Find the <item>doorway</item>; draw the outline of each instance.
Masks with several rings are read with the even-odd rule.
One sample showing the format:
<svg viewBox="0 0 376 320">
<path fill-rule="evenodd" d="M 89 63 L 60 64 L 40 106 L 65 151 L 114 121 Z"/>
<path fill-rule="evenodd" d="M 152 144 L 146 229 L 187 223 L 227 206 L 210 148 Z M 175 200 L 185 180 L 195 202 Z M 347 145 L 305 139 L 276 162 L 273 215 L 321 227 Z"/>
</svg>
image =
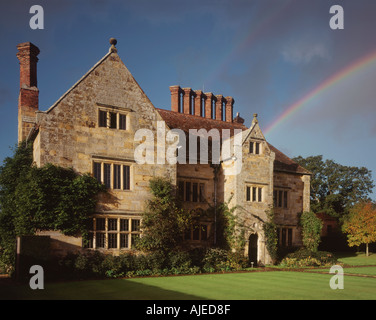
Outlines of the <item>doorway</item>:
<svg viewBox="0 0 376 320">
<path fill-rule="evenodd" d="M 256 234 L 251 234 L 249 238 L 249 242 L 248 253 L 249 261 L 255 263 L 252 265 L 256 266 L 257 264 L 258 258 L 257 254 L 258 250 L 258 235 Z"/>
</svg>

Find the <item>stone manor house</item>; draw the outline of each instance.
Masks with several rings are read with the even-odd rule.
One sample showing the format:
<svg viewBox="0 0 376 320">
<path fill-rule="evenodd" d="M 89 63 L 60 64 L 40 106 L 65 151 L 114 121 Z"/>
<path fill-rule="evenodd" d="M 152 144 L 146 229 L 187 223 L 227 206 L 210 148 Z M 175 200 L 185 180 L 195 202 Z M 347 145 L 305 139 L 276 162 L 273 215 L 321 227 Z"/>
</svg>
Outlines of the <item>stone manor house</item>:
<svg viewBox="0 0 376 320">
<path fill-rule="evenodd" d="M 265 237 L 262 226 L 267 219 L 265 212 L 274 206 L 280 246 L 301 246 L 301 237 L 298 221 L 299 213 L 310 210 L 310 173 L 267 142 L 260 128 L 256 113 L 249 128 L 244 125 L 244 120 L 238 115 L 233 117 L 234 98 L 174 85 L 170 87 L 171 99 L 171 110 L 159 109 L 154 106 L 117 54 L 116 39 L 111 39 L 109 52 L 101 59 L 61 97 L 45 111 L 40 110 L 38 105 L 37 68 L 39 49 L 29 42 L 19 44 L 17 56 L 20 63 L 20 89 L 18 105 L 18 142 L 26 139 L 33 144 L 33 158 L 36 165 L 41 166 L 49 163 L 72 168 L 79 173 L 90 173 L 109 188 L 109 194 L 101 196 L 96 210 L 93 214 L 93 222 L 88 248 L 118 254 L 131 248 L 135 238 L 140 236 L 141 215 L 150 196 L 148 181 L 154 176 L 169 177 L 178 190 L 183 206 L 194 214 L 199 214 L 219 203 L 230 200 L 229 207 L 239 206 L 245 227 L 245 254 L 251 261 L 265 264 L 271 261 L 265 245 Z M 136 130 L 143 128 L 150 130 L 157 138 L 157 126 L 163 120 L 165 124 L 165 130 L 179 129 L 188 134 L 189 129 L 221 130 L 228 129 L 234 142 L 234 132 L 241 132 L 241 171 L 237 174 L 226 174 L 225 164 L 236 161 L 234 157 L 214 165 L 209 157 L 208 163 L 168 163 L 140 164 L 135 159 L 135 150 L 142 142 L 135 139 Z M 182 235 L 187 243 L 193 246 L 212 246 L 215 241 L 216 220 L 214 216 L 203 215 L 186 235 Z M 82 250 L 83 245 L 81 237 L 67 237 L 55 231 L 45 231 L 40 234 L 48 235 L 55 240 L 56 250 Z"/>
</svg>

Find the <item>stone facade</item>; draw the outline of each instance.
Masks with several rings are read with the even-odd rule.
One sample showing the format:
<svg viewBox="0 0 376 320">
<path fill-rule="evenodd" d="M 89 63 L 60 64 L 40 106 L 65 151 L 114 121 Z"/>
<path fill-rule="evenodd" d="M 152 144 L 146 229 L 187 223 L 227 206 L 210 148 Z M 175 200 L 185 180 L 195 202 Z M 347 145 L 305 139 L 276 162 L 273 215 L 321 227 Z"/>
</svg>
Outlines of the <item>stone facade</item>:
<svg viewBox="0 0 376 320">
<path fill-rule="evenodd" d="M 36 80 L 36 66 L 39 49 L 30 43 L 18 45 L 21 75 L 19 107 L 19 141 L 26 139 L 34 143 L 34 161 L 39 167 L 49 163 L 72 168 L 79 173 L 91 173 L 109 188 L 109 195 L 101 197 L 96 211 L 93 215 L 93 225 L 89 247 L 117 254 L 132 247 L 133 238 L 141 235 L 140 220 L 146 201 L 150 196 L 148 181 L 155 176 L 169 177 L 172 183 L 177 186 L 185 208 L 201 217 L 190 233 L 184 235 L 187 242 L 193 245 L 214 245 L 216 225 L 215 218 L 199 214 L 231 198 L 230 207 L 236 206 L 240 208 L 245 222 L 245 253 L 254 263 L 269 263 L 270 259 L 265 246 L 265 238 L 262 227 L 266 219 L 266 211 L 274 207 L 280 235 L 280 245 L 300 245 L 300 235 L 298 227 L 298 214 L 309 209 L 309 194 L 310 174 L 268 143 L 263 135 L 255 114 L 251 127 L 247 128 L 239 115 L 233 119 L 234 98 L 175 86 L 170 87 L 171 95 L 171 111 L 155 108 L 121 60 L 115 47 L 115 40 L 107 54 L 53 105 L 46 111 L 38 111 L 38 92 Z M 171 129 L 178 129 L 187 134 L 190 129 L 229 130 L 232 143 L 237 133 L 241 135 L 241 170 L 237 175 L 227 173 L 225 166 L 238 160 L 223 161 L 216 165 L 212 163 L 174 164 L 158 161 L 159 136 L 158 125 L 161 121 L 165 124 L 164 135 Z M 145 142 L 134 138 L 138 129 L 147 129 L 156 145 L 152 150 L 153 163 L 138 163 L 134 153 Z M 80 247 L 77 238 L 70 241 L 60 236 L 59 241 Z M 31 98 L 23 98 L 31 93 Z M 56 232 L 50 232 L 56 238 Z"/>
</svg>

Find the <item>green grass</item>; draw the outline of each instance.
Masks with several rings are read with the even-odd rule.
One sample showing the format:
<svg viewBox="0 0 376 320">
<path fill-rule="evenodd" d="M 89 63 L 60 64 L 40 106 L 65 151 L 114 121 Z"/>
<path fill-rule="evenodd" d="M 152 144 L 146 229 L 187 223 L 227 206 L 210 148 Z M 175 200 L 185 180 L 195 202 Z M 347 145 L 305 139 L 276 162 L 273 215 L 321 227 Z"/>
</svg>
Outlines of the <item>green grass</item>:
<svg viewBox="0 0 376 320">
<path fill-rule="evenodd" d="M 374 276 L 376 277 L 376 267 L 370 266 L 372 267 L 343 267 L 343 271 L 345 275 L 349 275 L 353 274 L 357 275 Z M 325 268 L 321 269 L 311 269 L 307 271 L 314 272 L 325 272 L 329 273 L 330 269 L 331 268 Z"/>
<path fill-rule="evenodd" d="M 303 272 L 281 271 L 215 274 L 188 276 L 158 277 L 108 280 L 99 280 L 57 283 L 47 283 L 44 290 L 32 290 L 27 286 L 14 285 L 0 286 L 0 299 L 98 299 L 157 300 L 161 299 L 186 300 L 199 299 L 222 300 L 258 300 L 267 299 L 280 300 L 301 299 L 338 300 L 357 299 L 372 300 L 376 299 L 376 278 L 366 278 L 354 276 L 345 276 L 343 290 L 332 290 L 328 284 L 332 275 Z"/>
<path fill-rule="evenodd" d="M 340 262 L 344 263 L 345 265 L 356 266 L 371 265 L 375 265 L 376 267 L 376 253 L 371 253 L 368 257 L 364 254 L 366 253 L 358 252 L 356 253 L 343 253 L 335 254 Z"/>
</svg>

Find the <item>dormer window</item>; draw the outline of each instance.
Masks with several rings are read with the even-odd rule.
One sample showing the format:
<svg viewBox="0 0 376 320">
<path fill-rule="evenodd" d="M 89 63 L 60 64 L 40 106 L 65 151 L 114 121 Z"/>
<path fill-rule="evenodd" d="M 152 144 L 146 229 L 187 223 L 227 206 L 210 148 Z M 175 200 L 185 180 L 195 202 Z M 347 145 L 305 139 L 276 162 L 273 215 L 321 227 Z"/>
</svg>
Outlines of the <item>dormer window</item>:
<svg viewBox="0 0 376 320">
<path fill-rule="evenodd" d="M 260 144 L 261 144 L 260 142 L 250 141 L 249 146 L 249 153 L 254 154 L 260 154 L 261 152 L 261 148 Z"/>
</svg>

